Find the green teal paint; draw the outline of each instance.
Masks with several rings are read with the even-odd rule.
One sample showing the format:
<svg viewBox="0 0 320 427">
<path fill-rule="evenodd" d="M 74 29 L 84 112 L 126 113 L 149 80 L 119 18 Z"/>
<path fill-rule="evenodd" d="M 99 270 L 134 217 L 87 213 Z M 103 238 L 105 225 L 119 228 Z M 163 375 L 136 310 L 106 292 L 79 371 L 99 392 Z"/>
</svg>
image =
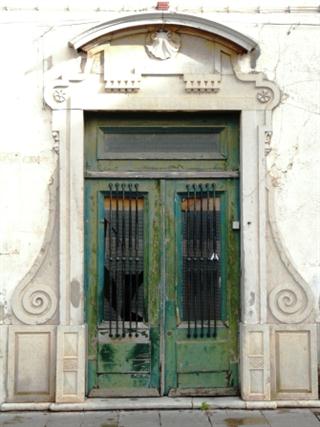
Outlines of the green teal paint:
<svg viewBox="0 0 320 427">
<path fill-rule="evenodd" d="M 161 378 L 163 394 L 167 394 L 173 389 L 189 389 L 195 393 L 197 388 L 220 389 L 233 387 L 236 393 L 238 385 L 238 340 L 240 264 L 239 259 L 239 232 L 232 230 L 232 220 L 239 219 L 239 187 L 237 179 L 152 180 L 140 179 L 133 180 L 87 179 L 85 187 L 85 262 L 86 318 L 89 327 L 88 346 L 88 390 L 98 387 L 113 390 L 118 388 L 142 390 L 148 388 L 160 390 Z M 145 286 L 144 299 L 145 319 L 149 326 L 149 336 L 145 342 L 123 342 L 99 337 L 98 333 L 103 317 L 104 275 L 104 198 L 108 193 L 108 183 L 127 182 L 139 182 L 139 190 L 144 194 L 144 256 Z M 216 339 L 186 339 L 186 328 L 181 320 L 182 306 L 182 274 L 181 203 L 188 182 L 202 184 L 215 182 L 216 196 L 220 198 L 222 318 L 227 324 L 219 324 Z M 122 171 L 131 170 L 186 170 L 190 171 L 239 170 L 238 123 L 233 114 L 211 115 L 196 115 L 195 121 L 212 123 L 224 126 L 221 149 L 224 156 L 219 160 L 174 160 L 169 161 L 157 160 L 148 161 L 122 160 L 97 160 L 96 127 L 107 123 L 110 118 L 120 126 L 130 120 L 129 116 L 112 114 L 108 116 L 96 114 L 86 128 L 86 159 L 88 168 L 99 171 L 106 170 Z M 166 115 L 158 114 L 144 114 L 144 122 L 161 120 Z M 187 132 L 188 121 L 193 120 L 192 115 L 173 115 L 181 123 L 185 123 Z M 141 113 L 132 118 L 141 124 Z M 160 359 L 162 368 L 160 373 Z"/>
</svg>

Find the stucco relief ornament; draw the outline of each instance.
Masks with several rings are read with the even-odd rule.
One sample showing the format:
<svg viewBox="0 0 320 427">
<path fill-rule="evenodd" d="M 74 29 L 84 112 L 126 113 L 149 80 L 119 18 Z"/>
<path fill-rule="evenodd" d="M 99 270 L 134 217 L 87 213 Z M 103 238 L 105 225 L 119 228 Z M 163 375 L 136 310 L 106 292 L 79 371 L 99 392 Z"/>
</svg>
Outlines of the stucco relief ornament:
<svg viewBox="0 0 320 427">
<path fill-rule="evenodd" d="M 146 40 L 146 49 L 149 55 L 154 58 L 161 60 L 165 60 L 174 57 L 178 52 L 181 46 L 181 41 L 180 36 L 176 33 L 168 31 L 161 30 L 156 32 L 148 34 Z"/>
<path fill-rule="evenodd" d="M 60 135 L 59 131 L 52 131 L 52 135 L 54 143 L 53 144 L 53 148 L 52 146 L 53 151 L 57 153 L 58 155 L 59 151 Z"/>
<path fill-rule="evenodd" d="M 56 102 L 61 103 L 65 101 L 67 96 L 66 91 L 62 88 L 56 88 L 53 92 L 53 97 Z"/>
<path fill-rule="evenodd" d="M 291 286 L 281 285 L 273 289 L 269 294 L 269 307 L 273 315 L 280 321 L 284 323 L 298 323 L 304 321 L 310 314 L 312 310 L 312 303 L 309 299 L 307 294 L 301 286 L 297 286 L 294 290 Z"/>
<path fill-rule="evenodd" d="M 265 103 L 269 102 L 272 98 L 272 94 L 270 90 L 268 89 L 263 89 L 257 93 L 257 100 L 261 103 Z"/>
</svg>

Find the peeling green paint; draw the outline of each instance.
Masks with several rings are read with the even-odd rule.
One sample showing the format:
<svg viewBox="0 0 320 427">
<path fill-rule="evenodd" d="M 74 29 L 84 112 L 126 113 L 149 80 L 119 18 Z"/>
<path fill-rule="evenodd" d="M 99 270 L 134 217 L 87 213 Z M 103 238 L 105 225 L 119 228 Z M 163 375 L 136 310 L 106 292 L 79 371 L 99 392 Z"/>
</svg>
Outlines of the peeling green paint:
<svg viewBox="0 0 320 427">
<path fill-rule="evenodd" d="M 239 259 L 239 232 L 232 229 L 232 220 L 239 220 L 239 200 L 238 183 L 236 179 L 220 179 L 214 181 L 221 204 L 221 264 L 222 320 L 219 324 L 216 338 L 186 340 L 186 329 L 180 320 L 181 304 L 181 238 L 179 224 L 180 196 L 189 180 L 151 180 L 139 179 L 139 190 L 145 194 L 145 225 L 144 289 L 145 321 L 149 327 L 148 333 L 128 342 L 120 338 L 111 339 L 98 333 L 103 317 L 103 268 L 104 256 L 103 227 L 101 223 L 101 205 L 109 184 L 118 180 L 100 179 L 86 179 L 85 229 L 86 243 L 85 271 L 86 301 L 86 317 L 89 327 L 89 383 L 88 387 L 111 388 L 147 388 L 160 389 L 160 355 L 164 351 L 164 394 L 168 394 L 171 389 L 184 388 L 232 388 L 237 392 L 238 382 L 238 341 L 240 264 Z M 165 161 L 161 160 L 147 161 L 136 160 L 102 161 L 96 159 L 96 128 L 106 121 L 105 116 L 96 115 L 86 130 L 87 143 L 85 148 L 88 167 L 92 170 L 132 171 L 137 170 L 186 170 L 190 171 L 235 170 L 239 169 L 238 124 L 230 114 L 212 116 L 207 119 L 203 113 L 202 118 L 196 115 L 195 121 L 205 121 L 225 126 L 222 144 L 224 156 L 222 160 L 180 160 Z M 125 117 L 110 114 L 114 120 L 125 122 Z M 195 179 L 191 181 L 204 184 L 212 181 Z M 160 341 L 160 330 L 164 335 L 164 348 Z M 182 115 L 176 115 L 177 120 L 188 122 Z M 157 115 L 149 115 L 150 120 L 157 120 Z M 164 317 L 160 315 L 162 304 L 164 305 Z M 138 113 L 135 117 L 138 123 L 141 118 Z"/>
</svg>

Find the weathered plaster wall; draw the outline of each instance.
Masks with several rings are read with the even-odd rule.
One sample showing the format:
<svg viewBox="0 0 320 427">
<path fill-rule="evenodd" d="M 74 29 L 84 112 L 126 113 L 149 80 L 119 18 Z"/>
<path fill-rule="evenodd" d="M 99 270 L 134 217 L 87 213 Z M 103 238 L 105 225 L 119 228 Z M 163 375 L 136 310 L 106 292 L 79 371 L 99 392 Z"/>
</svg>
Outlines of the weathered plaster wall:
<svg viewBox="0 0 320 427">
<path fill-rule="evenodd" d="M 148 0 L 137 2 L 124 2 L 108 1 L 108 11 L 101 2 L 67 2 L 63 1 L 42 3 L 41 8 L 34 2 L 7 1 L 0 14 L 0 36 L 2 41 L 1 93 L 0 188 L 1 193 L 0 206 L 1 217 L 0 228 L 0 324 L 10 324 L 10 297 L 14 288 L 28 271 L 40 250 L 48 219 L 48 184 L 57 162 L 51 130 L 49 109 L 43 104 L 43 88 L 46 75 L 56 71 L 66 59 L 72 59 L 76 54 L 66 45 L 69 40 L 89 26 L 119 16 L 141 11 L 153 11 L 156 2 Z M 281 105 L 275 110 L 273 122 L 274 130 L 268 162 L 268 169 L 275 198 L 275 215 L 283 243 L 298 271 L 312 288 L 317 300 L 320 292 L 319 260 L 320 256 L 320 174 L 319 169 L 320 147 L 318 142 L 320 131 L 320 80 L 319 75 L 320 47 L 316 42 L 320 36 L 320 14 L 317 10 L 318 4 L 314 1 L 305 2 L 287 1 L 268 2 L 268 9 L 263 8 L 262 1 L 221 1 L 212 6 L 212 1 L 190 2 L 171 2 L 171 10 L 195 14 L 224 24 L 255 39 L 260 45 L 261 53 L 255 70 L 265 72 L 268 78 L 277 82 L 283 92 Z M 5 329 L 0 349 L 0 379 L 5 368 Z M 248 71 L 250 62 L 243 60 L 243 71 Z M 0 401 L 4 385 L 0 389 Z M 290 5 L 291 13 L 286 9 Z"/>
</svg>

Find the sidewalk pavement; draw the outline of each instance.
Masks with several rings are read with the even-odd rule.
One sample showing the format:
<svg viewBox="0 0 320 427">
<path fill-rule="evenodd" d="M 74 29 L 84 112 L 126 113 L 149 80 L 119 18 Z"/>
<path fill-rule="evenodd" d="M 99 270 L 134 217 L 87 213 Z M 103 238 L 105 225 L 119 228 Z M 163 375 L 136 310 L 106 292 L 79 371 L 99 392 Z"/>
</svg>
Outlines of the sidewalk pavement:
<svg viewBox="0 0 320 427">
<path fill-rule="evenodd" d="M 276 410 L 191 410 L 115 411 L 67 412 L 63 413 L 41 412 L 16 412 L 0 413 L 0 427 L 74 427 L 240 427 L 265 427 L 320 427 L 320 409 L 315 409 L 314 411 L 307 409 L 280 409 Z"/>
</svg>

